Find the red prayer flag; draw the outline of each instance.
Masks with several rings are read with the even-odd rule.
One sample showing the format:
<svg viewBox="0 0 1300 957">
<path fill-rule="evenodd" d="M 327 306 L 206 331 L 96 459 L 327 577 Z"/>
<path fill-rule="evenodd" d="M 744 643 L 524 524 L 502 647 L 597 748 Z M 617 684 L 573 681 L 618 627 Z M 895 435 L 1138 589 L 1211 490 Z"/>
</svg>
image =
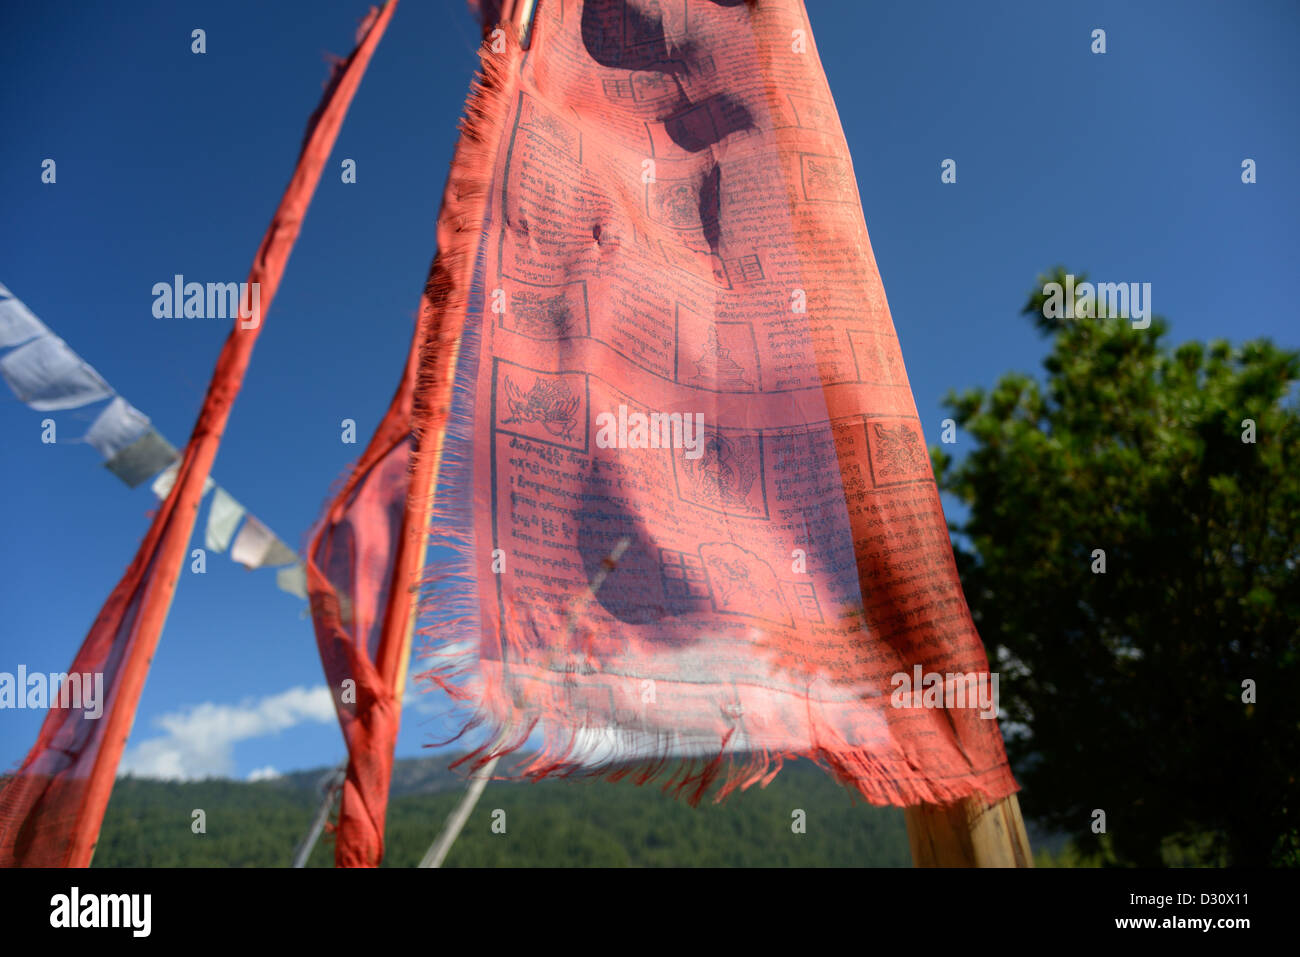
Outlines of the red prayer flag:
<svg viewBox="0 0 1300 957">
<path fill-rule="evenodd" d="M 69 673 L 104 674 L 105 699 L 102 718 L 89 717 L 85 708 L 51 708 L 32 750 L 0 794 L 0 866 L 88 866 L 151 660 L 159 639 L 186 553 L 203 490 L 265 315 L 272 301 L 307 208 L 357 86 L 393 12 L 396 0 L 390 0 L 381 11 L 373 8 L 359 29 L 356 50 L 334 67 L 327 90 L 309 123 L 295 171 L 253 261 L 248 282 L 260 289 L 260 307 L 249 313 L 246 302 L 218 358 L 212 379 L 172 489 L 160 507 L 127 572 L 107 600 L 70 667 Z"/>
<path fill-rule="evenodd" d="M 365 452 L 312 536 L 306 563 L 317 642 L 349 755 L 335 834 L 336 866 L 379 866 L 384 850 L 384 824 L 394 749 L 400 721 L 401 701 L 415 601 L 410 584 L 422 558 L 421 537 L 407 530 L 420 528 L 425 517 L 409 524 L 405 512 L 411 484 L 411 409 L 423 323 L 420 323 L 399 389 Z"/>
<path fill-rule="evenodd" d="M 458 557 L 428 567 L 419 623 L 438 662 L 422 677 L 470 696 L 498 737 L 469 759 L 477 766 L 536 737 L 541 749 L 518 772 L 533 777 L 582 773 L 661 778 L 696 801 L 717 780 L 718 794 L 772 779 L 786 757 L 808 757 L 877 804 L 945 803 L 976 794 L 998 800 L 1016 790 L 996 721 L 996 685 L 960 586 L 934 477 L 863 215 L 850 156 L 801 0 L 730 3 L 675 0 L 541 2 L 527 52 L 508 23 L 484 42 L 484 80 L 451 175 L 459 205 L 440 220 L 439 253 L 454 262 L 441 335 L 459 337 L 454 366 L 444 350 L 428 349 L 414 401 L 420 463 L 436 452 L 439 471 L 431 532 Z"/>
<path fill-rule="evenodd" d="M 350 756 L 334 835 L 336 866 L 377 867 L 384 854 L 384 827 L 392 764 L 426 547 L 434 480 L 442 465 L 446 424 L 451 402 L 451 371 L 457 361 L 472 264 L 467 226 L 482 198 L 482 185 L 473 173 L 485 154 L 482 119 L 483 83 L 472 86 L 437 225 L 438 248 L 422 300 L 417 326 L 399 387 L 375 435 L 313 534 L 306 564 L 318 645 Z M 445 689 L 461 698 L 464 693 L 449 683 Z"/>
</svg>

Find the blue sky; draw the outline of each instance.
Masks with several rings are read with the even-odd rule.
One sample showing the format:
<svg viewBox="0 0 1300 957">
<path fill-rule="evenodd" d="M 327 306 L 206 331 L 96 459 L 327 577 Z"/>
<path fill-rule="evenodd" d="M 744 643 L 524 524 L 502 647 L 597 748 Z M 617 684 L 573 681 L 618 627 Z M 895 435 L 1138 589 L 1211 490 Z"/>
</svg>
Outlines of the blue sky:
<svg viewBox="0 0 1300 957">
<path fill-rule="evenodd" d="M 1289 348 L 1300 344 L 1292 290 L 1297 258 L 1300 63 L 1293 54 L 1300 10 L 1290 2 L 1076 3 L 807 0 L 815 38 L 847 133 L 868 225 L 928 440 L 937 442 L 943 394 L 1037 366 L 1046 347 L 1018 313 L 1037 274 L 1059 263 L 1100 280 L 1150 282 L 1155 311 L 1173 321 L 1173 340 L 1270 337 Z M 6 5 L 0 13 L 0 280 L 178 446 L 187 439 L 228 324 L 153 319 L 151 286 L 175 275 L 241 281 L 287 179 L 327 70 L 324 53 L 347 53 L 365 0 L 124 2 Z M 475 56 L 477 29 L 461 0 L 403 0 L 354 101 L 262 334 L 214 469 L 215 479 L 294 547 L 301 546 L 332 485 L 362 448 L 340 443 L 340 420 L 354 418 L 362 445 L 386 408 L 399 374 L 431 257 L 439 201 Z M 184 573 L 143 697 L 127 755 L 135 768 L 238 775 L 323 765 L 343 756 L 304 602 L 276 590 L 272 571 L 249 572 L 214 554 L 203 577 Z M 152 493 L 122 486 L 88 445 L 67 442 L 91 424 L 87 410 L 56 413 L 61 443 L 41 445 L 39 414 L 0 387 L 0 495 L 6 528 L 0 556 L 0 670 L 64 671 L 147 528 Z M 36 736 L 41 713 L 0 711 L 0 768 L 20 760 Z M 431 732 L 428 700 L 407 709 L 398 755 L 419 755 Z M 357 184 L 340 183 L 341 159 L 357 160 Z M 1240 183 L 1243 158 L 1257 160 L 1258 184 Z M 207 54 L 190 53 L 192 29 L 207 30 Z M 940 162 L 957 160 L 957 184 L 940 183 Z M 1092 29 L 1106 29 L 1107 53 L 1090 53 Z M 56 159 L 57 183 L 41 184 L 42 159 Z"/>
</svg>

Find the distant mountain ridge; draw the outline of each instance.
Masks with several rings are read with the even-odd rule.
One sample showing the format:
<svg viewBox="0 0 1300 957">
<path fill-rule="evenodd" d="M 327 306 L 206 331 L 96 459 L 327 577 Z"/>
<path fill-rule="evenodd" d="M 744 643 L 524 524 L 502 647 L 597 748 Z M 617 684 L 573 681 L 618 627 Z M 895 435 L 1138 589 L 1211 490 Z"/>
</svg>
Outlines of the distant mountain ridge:
<svg viewBox="0 0 1300 957">
<path fill-rule="evenodd" d="M 398 759 L 394 762 L 390 787 L 390 799 L 413 794 L 432 794 L 450 790 L 463 790 L 467 783 L 467 776 L 464 770 L 451 770 L 447 767 L 461 755 Z M 316 794 L 333 769 L 328 766 L 285 773 L 260 783 L 265 783 L 293 790 L 301 790 Z"/>
</svg>

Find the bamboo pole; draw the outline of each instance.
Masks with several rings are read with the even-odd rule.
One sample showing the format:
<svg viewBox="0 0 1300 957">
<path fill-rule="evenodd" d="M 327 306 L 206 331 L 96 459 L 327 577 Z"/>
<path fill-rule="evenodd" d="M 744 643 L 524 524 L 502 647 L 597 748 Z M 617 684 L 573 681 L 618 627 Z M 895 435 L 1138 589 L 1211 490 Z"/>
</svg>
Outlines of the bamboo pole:
<svg viewBox="0 0 1300 957">
<path fill-rule="evenodd" d="M 295 851 L 292 868 L 305 868 L 308 859 L 317 842 L 346 776 L 347 761 L 345 761 L 332 771 L 327 779 L 322 800 L 308 831 Z"/>
<path fill-rule="evenodd" d="M 442 830 L 435 839 L 419 864 L 420 868 L 439 868 L 442 864 L 478 801 L 500 757 L 495 756 L 471 774 L 469 786 L 459 802 L 447 819 Z"/>
<path fill-rule="evenodd" d="M 920 805 L 904 809 L 914 867 L 1033 867 L 1032 855 L 1016 795 L 1012 795 L 992 804 L 981 798 L 969 798 L 951 805 Z"/>
<path fill-rule="evenodd" d="M 521 49 L 528 50 L 531 44 L 531 35 L 534 16 L 536 9 L 536 0 L 517 0 L 517 9 L 515 13 L 515 17 L 518 27 L 518 33 Z"/>
</svg>

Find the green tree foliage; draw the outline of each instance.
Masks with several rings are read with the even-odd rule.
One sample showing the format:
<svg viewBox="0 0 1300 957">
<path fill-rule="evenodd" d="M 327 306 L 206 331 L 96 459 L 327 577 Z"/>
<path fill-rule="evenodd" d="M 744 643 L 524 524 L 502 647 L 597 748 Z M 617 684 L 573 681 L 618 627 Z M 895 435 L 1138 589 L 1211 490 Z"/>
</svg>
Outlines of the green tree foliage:
<svg viewBox="0 0 1300 957">
<path fill-rule="evenodd" d="M 1167 344 L 1168 324 L 1157 316 L 1145 331 L 1120 318 L 1045 319 L 1043 283 L 1066 280 L 1060 270 L 1040 280 L 1024 311 L 1051 341 L 1042 383 L 1025 374 L 1007 373 L 991 388 L 948 394 L 945 405 L 976 445 L 959 463 L 939 448 L 932 451 L 940 487 L 968 506 L 968 519 L 951 529 L 959 534 L 958 565 L 975 621 L 999 671 L 1008 745 L 1028 814 L 1048 827 L 1069 832 L 1079 852 L 1120 864 L 1296 864 L 1298 857 L 1300 742 L 1300 420 L 1295 399 L 1300 356 L 1261 339 L 1234 346 L 1223 340 Z M 1094 808 L 1106 811 L 1106 840 L 1092 832 Z M 1244 701 L 1245 681 L 1254 682 L 1258 703 Z M 1242 441 L 1250 419 L 1255 442 Z"/>
</svg>

